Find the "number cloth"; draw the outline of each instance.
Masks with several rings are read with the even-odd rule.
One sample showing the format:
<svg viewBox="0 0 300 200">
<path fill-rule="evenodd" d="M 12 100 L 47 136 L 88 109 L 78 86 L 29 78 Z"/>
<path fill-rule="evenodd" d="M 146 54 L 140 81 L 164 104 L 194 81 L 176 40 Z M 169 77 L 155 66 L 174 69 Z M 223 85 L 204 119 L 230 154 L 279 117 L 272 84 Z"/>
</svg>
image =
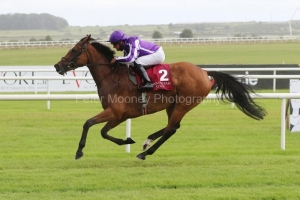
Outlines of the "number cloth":
<svg viewBox="0 0 300 200">
<path fill-rule="evenodd" d="M 160 64 L 153 67 L 150 67 L 146 69 L 148 75 L 152 82 L 154 86 L 153 90 L 172 90 L 173 85 L 172 82 L 172 78 L 170 70 L 169 64 Z M 137 80 L 139 85 L 144 85 L 140 82 L 142 82 L 141 77 L 136 73 Z"/>
</svg>

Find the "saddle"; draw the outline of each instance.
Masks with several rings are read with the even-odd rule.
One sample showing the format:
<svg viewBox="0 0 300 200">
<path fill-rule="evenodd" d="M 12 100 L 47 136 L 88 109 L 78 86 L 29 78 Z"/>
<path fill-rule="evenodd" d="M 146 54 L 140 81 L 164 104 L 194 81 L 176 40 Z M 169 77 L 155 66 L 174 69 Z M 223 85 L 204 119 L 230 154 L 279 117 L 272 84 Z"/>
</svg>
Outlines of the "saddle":
<svg viewBox="0 0 300 200">
<path fill-rule="evenodd" d="M 146 68 L 146 71 L 148 75 L 154 86 L 153 90 L 172 90 L 173 86 L 172 82 L 172 78 L 169 64 L 159 64 L 154 66 Z M 129 78 L 134 84 L 139 86 L 143 85 L 143 81 L 138 73 L 137 73 L 130 67 L 128 67 L 128 70 Z"/>
</svg>

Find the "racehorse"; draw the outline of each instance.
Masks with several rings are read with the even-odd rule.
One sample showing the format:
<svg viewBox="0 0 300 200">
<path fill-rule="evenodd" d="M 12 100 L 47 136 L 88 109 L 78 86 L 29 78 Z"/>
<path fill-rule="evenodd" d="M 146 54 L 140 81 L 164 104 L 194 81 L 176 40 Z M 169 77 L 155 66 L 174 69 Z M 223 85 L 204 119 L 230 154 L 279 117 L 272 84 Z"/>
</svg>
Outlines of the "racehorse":
<svg viewBox="0 0 300 200">
<path fill-rule="evenodd" d="M 128 79 L 128 66 L 111 64 L 110 63 L 116 53 L 109 47 L 94 40 L 91 35 L 87 35 L 71 48 L 63 58 L 54 66 L 59 74 L 63 75 L 67 72 L 83 66 L 87 66 L 95 82 L 98 91 L 98 95 L 104 110 L 86 121 L 83 126 L 82 134 L 76 154 L 75 159 L 82 158 L 89 128 L 97 123 L 107 122 L 101 130 L 102 137 L 111 141 L 119 145 L 132 144 L 136 142 L 131 138 L 121 139 L 108 135 L 108 131 L 125 121 L 126 119 L 139 117 L 145 114 L 151 114 L 162 110 L 166 110 L 168 121 L 166 127 L 148 136 L 143 145 L 143 151 L 136 157 L 145 161 L 147 155 L 151 155 L 180 128 L 180 123 L 185 114 L 203 101 L 213 88 L 218 96 L 219 100 L 232 102 L 236 104 L 239 109 L 248 116 L 256 120 L 262 120 L 266 114 L 266 111 L 252 100 L 250 93 L 255 93 L 249 86 L 245 85 L 232 76 L 224 72 L 212 71 L 206 71 L 191 63 L 187 62 L 181 62 L 169 64 L 173 87 L 169 90 L 146 91 L 147 101 L 147 113 L 142 112 L 145 104 L 140 101 L 133 101 L 140 99 L 144 91 L 139 90 L 137 85 Z M 112 97 L 122 97 L 132 99 L 132 101 L 112 101 Z M 150 147 L 150 142 L 160 139 Z M 192 99 L 192 101 L 183 101 L 187 98 Z M 174 99 L 180 99 L 182 101 L 174 101 Z M 173 99 L 173 101 L 169 101 L 166 99 Z"/>
</svg>

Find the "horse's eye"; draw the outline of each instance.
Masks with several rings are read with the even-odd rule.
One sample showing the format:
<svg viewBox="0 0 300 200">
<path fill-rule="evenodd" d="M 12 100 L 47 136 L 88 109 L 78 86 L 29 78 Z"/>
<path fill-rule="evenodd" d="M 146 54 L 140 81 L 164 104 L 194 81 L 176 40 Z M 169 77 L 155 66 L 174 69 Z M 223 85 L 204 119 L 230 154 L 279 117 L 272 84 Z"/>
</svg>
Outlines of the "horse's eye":
<svg viewBox="0 0 300 200">
<path fill-rule="evenodd" d="M 71 51 L 73 53 L 75 53 L 76 51 L 73 47 Z"/>
</svg>

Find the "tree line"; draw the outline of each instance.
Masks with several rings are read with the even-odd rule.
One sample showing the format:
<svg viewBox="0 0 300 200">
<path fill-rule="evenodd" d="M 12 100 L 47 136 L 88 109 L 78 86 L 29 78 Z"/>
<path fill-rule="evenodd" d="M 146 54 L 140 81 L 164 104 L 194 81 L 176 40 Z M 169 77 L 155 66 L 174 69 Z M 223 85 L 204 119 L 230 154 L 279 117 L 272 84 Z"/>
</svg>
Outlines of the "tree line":
<svg viewBox="0 0 300 200">
<path fill-rule="evenodd" d="M 192 38 L 193 36 L 193 34 L 191 30 L 186 28 L 184 29 L 183 29 L 181 33 L 179 35 L 180 38 Z M 162 32 L 161 34 L 159 31 L 154 31 L 152 34 L 152 38 L 156 39 L 159 38 L 163 38 Z"/>
<path fill-rule="evenodd" d="M 0 30 L 39 30 L 43 29 L 50 30 L 58 30 L 69 26 L 68 22 L 65 19 L 48 14 L 44 13 L 40 14 L 20 14 L 16 13 L 18 14 L 8 14 L 0 15 Z"/>
</svg>

